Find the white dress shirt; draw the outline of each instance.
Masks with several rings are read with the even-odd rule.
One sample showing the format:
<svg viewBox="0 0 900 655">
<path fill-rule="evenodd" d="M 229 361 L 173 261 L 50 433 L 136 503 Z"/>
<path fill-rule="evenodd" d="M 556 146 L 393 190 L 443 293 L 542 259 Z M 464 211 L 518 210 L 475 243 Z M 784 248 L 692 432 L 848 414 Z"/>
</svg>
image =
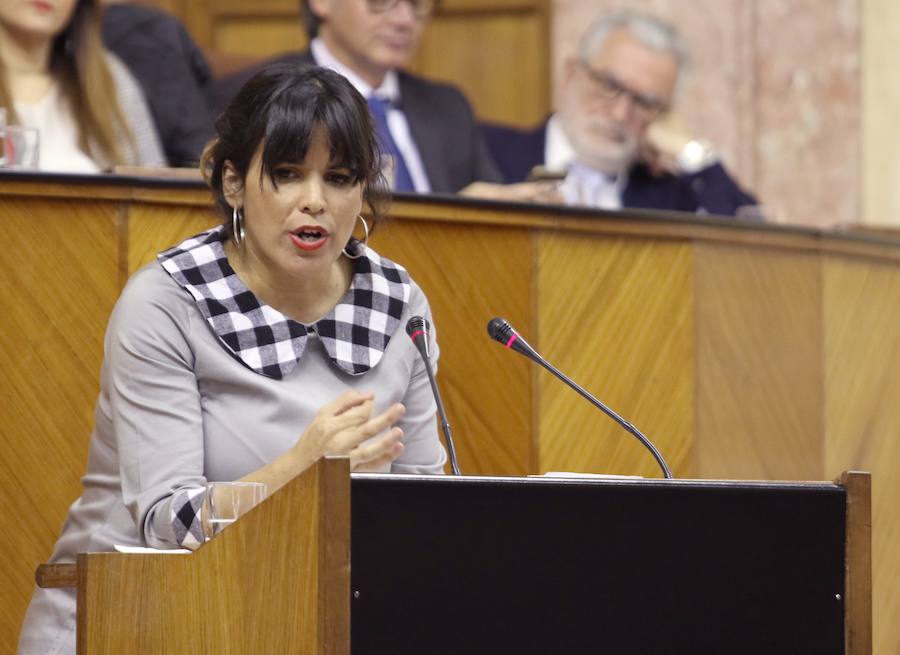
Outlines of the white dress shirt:
<svg viewBox="0 0 900 655">
<path fill-rule="evenodd" d="M 38 169 L 43 171 L 75 173 L 97 173 L 101 170 L 96 162 L 82 150 L 78 142 L 79 129 L 75 121 L 74 115 L 65 99 L 61 96 L 58 85 L 55 81 L 50 89 L 41 100 L 32 104 L 16 102 L 15 109 L 19 121 L 22 126 L 38 129 Z"/>
<path fill-rule="evenodd" d="M 577 161 L 577 156 L 562 127 L 558 118 L 555 114 L 549 119 L 546 129 L 546 134 L 544 160 L 546 168 L 553 171 L 566 172 L 566 176 L 561 186 L 561 190 L 566 204 L 594 207 L 605 209 L 622 209 L 622 195 L 627 182 L 627 171 L 615 176 L 610 176 Z"/>
</svg>

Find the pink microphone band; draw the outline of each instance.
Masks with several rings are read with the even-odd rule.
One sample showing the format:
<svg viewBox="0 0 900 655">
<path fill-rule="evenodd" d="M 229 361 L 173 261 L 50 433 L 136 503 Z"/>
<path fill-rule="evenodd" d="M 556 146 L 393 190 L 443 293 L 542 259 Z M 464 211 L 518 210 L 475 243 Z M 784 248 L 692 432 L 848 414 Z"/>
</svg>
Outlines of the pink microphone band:
<svg viewBox="0 0 900 655">
<path fill-rule="evenodd" d="M 506 348 L 510 348 L 515 341 L 517 340 L 518 336 L 518 335 L 514 333 L 505 345 Z"/>
<path fill-rule="evenodd" d="M 411 334 L 410 335 L 411 341 L 415 342 L 417 336 L 421 334 L 423 335 L 425 334 L 425 330 L 417 330 Z"/>
</svg>

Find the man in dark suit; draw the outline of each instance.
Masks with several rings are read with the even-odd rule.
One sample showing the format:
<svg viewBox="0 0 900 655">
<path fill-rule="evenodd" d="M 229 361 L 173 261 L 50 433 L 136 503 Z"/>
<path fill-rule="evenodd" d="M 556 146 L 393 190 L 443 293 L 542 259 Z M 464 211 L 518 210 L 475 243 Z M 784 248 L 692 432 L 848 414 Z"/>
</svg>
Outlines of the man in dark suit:
<svg viewBox="0 0 900 655">
<path fill-rule="evenodd" d="M 345 76 L 369 102 L 379 133 L 382 150 L 390 156 L 389 177 L 395 190 L 446 193 L 459 191 L 476 181 L 501 182 L 502 178 L 490 156 L 479 132 L 471 107 L 461 92 L 451 86 L 430 81 L 401 70 L 410 62 L 437 0 L 308 0 L 300 3 L 305 26 L 311 39 L 309 51 L 287 55 L 274 60 L 313 63 L 333 69 Z M 222 107 L 258 68 L 228 78 L 214 85 L 213 105 Z"/>
<path fill-rule="evenodd" d="M 169 166 L 195 167 L 207 140 L 212 136 L 212 117 L 206 94 L 206 86 L 211 78 L 211 72 L 203 55 L 179 20 L 160 10 L 132 4 L 111 3 L 104 8 L 102 28 L 104 44 L 124 62 L 141 85 L 153 116 Z"/>
<path fill-rule="evenodd" d="M 691 138 L 670 111 L 680 74 L 686 63 L 687 51 L 680 37 L 672 25 L 626 9 L 595 22 L 582 38 L 577 54 L 564 62 L 559 110 L 535 130 L 525 132 L 498 126 L 485 126 L 482 131 L 507 183 L 518 183 L 529 178 L 536 166 L 542 175 L 565 177 L 560 189 L 563 202 L 612 209 L 632 207 L 732 215 L 745 205 L 749 209 L 756 205 L 756 200 L 740 188 L 728 174 L 708 142 Z M 540 193 L 541 185 L 519 184 L 509 188 L 511 197 L 526 199 L 530 190 Z M 502 198 L 505 192 L 487 187 L 485 195 Z"/>
</svg>

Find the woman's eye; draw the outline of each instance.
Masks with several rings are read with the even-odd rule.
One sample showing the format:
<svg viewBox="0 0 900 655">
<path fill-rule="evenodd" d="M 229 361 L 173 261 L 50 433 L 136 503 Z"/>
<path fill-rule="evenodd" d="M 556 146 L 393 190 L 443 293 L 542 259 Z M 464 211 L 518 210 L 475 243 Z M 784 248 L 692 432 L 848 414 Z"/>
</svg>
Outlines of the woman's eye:
<svg viewBox="0 0 900 655">
<path fill-rule="evenodd" d="M 274 176 L 276 180 L 281 181 L 286 181 L 291 180 L 297 177 L 297 173 L 294 169 L 283 167 L 285 168 L 276 168 L 274 172 Z"/>
<path fill-rule="evenodd" d="M 332 172 L 328 174 L 328 181 L 332 183 L 340 186 L 344 186 L 351 185 L 353 181 L 350 175 L 346 173 L 340 172 Z"/>
</svg>

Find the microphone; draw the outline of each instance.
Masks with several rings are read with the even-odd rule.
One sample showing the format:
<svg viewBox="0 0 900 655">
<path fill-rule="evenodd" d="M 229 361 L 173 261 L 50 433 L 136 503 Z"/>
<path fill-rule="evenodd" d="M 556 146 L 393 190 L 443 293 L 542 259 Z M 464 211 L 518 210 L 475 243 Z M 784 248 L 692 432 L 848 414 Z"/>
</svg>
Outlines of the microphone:
<svg viewBox="0 0 900 655">
<path fill-rule="evenodd" d="M 456 452 L 449 425 L 431 364 L 428 341 L 430 326 L 427 320 L 419 316 L 414 316 L 406 323 L 406 331 L 423 359 L 437 408 L 450 459 L 451 468 L 454 475 L 461 475 L 457 460 Z"/>
<path fill-rule="evenodd" d="M 625 429 L 629 433 L 640 441 L 651 453 L 662 470 L 665 478 L 672 479 L 672 475 L 662 456 L 656 448 L 638 429 L 545 360 L 535 349 L 531 347 L 505 319 L 495 318 L 488 322 L 487 329 L 489 335 L 495 340 L 503 344 L 508 348 L 516 351 L 542 366 L 573 389 Z"/>
</svg>

